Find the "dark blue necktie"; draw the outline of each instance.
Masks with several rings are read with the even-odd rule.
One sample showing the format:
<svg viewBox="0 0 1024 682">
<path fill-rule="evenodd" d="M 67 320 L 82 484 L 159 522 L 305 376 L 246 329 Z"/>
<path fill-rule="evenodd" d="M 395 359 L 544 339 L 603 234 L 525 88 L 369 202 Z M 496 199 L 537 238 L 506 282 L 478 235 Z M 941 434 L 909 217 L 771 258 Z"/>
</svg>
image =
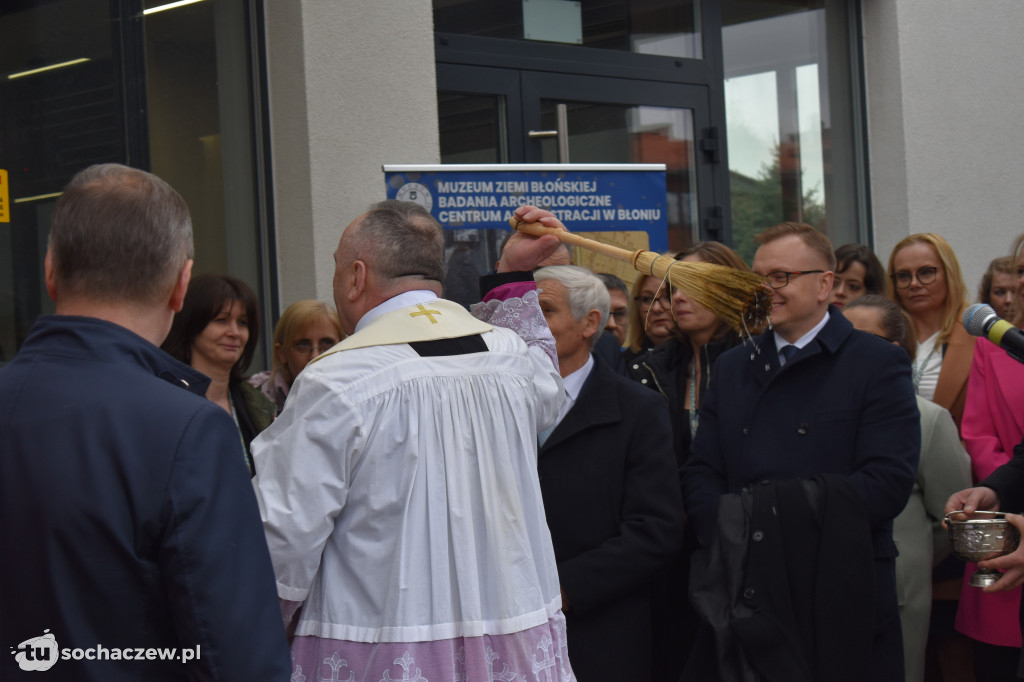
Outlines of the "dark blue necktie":
<svg viewBox="0 0 1024 682">
<path fill-rule="evenodd" d="M 784 364 L 788 363 L 797 352 L 799 349 L 794 345 L 790 344 L 782 347 L 779 351 L 779 356 L 785 360 Z"/>
</svg>

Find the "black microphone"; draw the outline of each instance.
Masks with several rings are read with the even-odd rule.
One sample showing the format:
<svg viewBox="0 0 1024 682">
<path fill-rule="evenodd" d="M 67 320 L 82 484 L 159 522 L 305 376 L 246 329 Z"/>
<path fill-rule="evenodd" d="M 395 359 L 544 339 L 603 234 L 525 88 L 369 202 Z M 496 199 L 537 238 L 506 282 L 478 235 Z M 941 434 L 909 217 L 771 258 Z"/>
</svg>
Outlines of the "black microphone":
<svg viewBox="0 0 1024 682">
<path fill-rule="evenodd" d="M 1008 322 L 998 317 L 993 308 L 986 304 L 973 304 L 965 310 L 962 320 L 963 325 L 971 335 L 987 337 L 991 342 L 1001 347 L 1012 357 L 1018 361 L 1024 363 L 1024 333 Z"/>
</svg>

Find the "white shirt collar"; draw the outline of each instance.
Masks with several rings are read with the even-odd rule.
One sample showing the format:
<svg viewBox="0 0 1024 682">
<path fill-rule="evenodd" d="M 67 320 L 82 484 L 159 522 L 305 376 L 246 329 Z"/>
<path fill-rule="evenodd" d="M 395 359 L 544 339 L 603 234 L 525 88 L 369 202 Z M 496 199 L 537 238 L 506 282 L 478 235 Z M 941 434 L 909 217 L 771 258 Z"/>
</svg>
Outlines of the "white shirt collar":
<svg viewBox="0 0 1024 682">
<path fill-rule="evenodd" d="M 801 349 L 811 342 L 826 325 L 829 319 L 829 313 L 827 308 L 821 321 L 814 326 L 811 330 L 795 342 L 791 344 L 776 332 L 773 333 L 777 351 L 787 345 L 793 345 Z"/>
<path fill-rule="evenodd" d="M 588 354 L 587 359 L 583 366 L 563 378 L 564 387 L 569 401 L 575 403 L 584 384 L 595 364 L 592 354 Z"/>
<path fill-rule="evenodd" d="M 394 310 L 435 300 L 439 297 L 433 292 L 428 290 L 410 290 L 397 295 L 380 304 L 369 311 L 356 323 L 355 331 L 357 332 L 378 317 Z"/>
<path fill-rule="evenodd" d="M 566 398 L 559 411 L 555 424 L 560 424 L 565 417 L 575 404 L 582 388 L 588 377 L 595 365 L 595 363 L 592 355 L 588 354 L 587 359 L 583 366 L 563 378 L 563 382 Z"/>
</svg>

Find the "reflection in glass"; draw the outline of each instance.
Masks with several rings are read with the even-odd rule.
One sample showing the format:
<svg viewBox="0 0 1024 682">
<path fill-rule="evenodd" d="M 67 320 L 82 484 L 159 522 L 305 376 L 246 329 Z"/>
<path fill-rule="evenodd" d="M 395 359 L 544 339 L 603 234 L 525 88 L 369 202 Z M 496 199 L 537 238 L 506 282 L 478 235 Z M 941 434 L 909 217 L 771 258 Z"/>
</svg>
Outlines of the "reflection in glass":
<svg viewBox="0 0 1024 682">
<path fill-rule="evenodd" d="M 465 95 L 457 93 L 438 92 L 438 114 L 442 163 L 492 164 L 508 162 L 508 144 L 506 128 L 506 105 L 504 97 L 487 95 Z M 467 306 L 479 300 L 479 275 L 494 270 L 500 257 L 500 249 L 509 231 L 501 229 L 463 229 L 457 226 L 445 226 L 458 228 L 445 230 L 446 244 L 446 279 L 444 283 L 444 297 Z"/>
<path fill-rule="evenodd" d="M 508 154 L 507 145 L 505 102 L 503 97 L 484 95 L 467 95 L 456 93 L 438 92 L 438 114 L 442 163 L 502 163 L 507 161 Z"/>
<path fill-rule="evenodd" d="M 692 110 L 662 107 L 621 105 L 585 102 L 568 102 L 569 162 L 574 163 L 665 163 L 667 168 L 666 178 L 668 223 L 668 241 L 670 250 L 679 250 L 693 241 L 697 218 L 697 203 L 693 119 Z M 555 100 L 542 100 L 541 128 L 555 129 Z M 542 162 L 553 163 L 557 161 L 557 141 L 546 138 L 542 143 Z"/>
<path fill-rule="evenodd" d="M 699 2 L 695 0 L 579 0 L 584 47 L 597 48 L 682 58 L 703 58 L 703 50 L 700 32 Z M 553 0 L 528 0 L 495 2 L 491 0 L 433 0 L 435 32 L 517 40 L 524 40 L 524 11 L 529 11 L 529 3 L 543 4 Z"/>
<path fill-rule="evenodd" d="M 0 167 L 9 172 L 10 222 L 0 224 L 0 366 L 12 358 L 39 314 L 53 312 L 53 305 L 43 287 L 43 262 L 53 206 L 60 191 L 77 171 L 94 163 L 127 161 L 124 127 L 124 91 L 120 80 L 121 58 L 117 25 L 111 21 L 109 0 L 66 0 L 46 3 L 18 3 L 0 9 L 0 147 L 3 151 Z"/>
<path fill-rule="evenodd" d="M 260 291 L 260 227 L 256 215 L 251 83 L 245 3 L 199 2 L 142 17 L 126 3 L 112 3 L 108 0 L 50 0 L 2 4 L 0 12 L 0 149 L 4 150 L 1 167 L 10 172 L 11 223 L 0 223 L 0 364 L 11 358 L 38 315 L 54 310 L 42 284 L 42 265 L 55 197 L 74 174 L 93 163 L 116 162 L 154 171 L 182 193 L 193 212 L 197 270 L 228 272 L 244 279 Z M 166 3 L 147 0 L 145 8 Z"/>
<path fill-rule="evenodd" d="M 193 274 L 208 272 L 231 274 L 247 282 L 255 291 L 263 293 L 260 249 L 262 228 L 258 215 L 253 97 L 245 4 L 202 1 L 146 15 L 143 22 L 151 170 L 176 188 L 189 204 L 193 219 L 196 260 Z M 260 294 L 263 332 L 256 357 L 266 360 L 265 341 L 272 326 L 270 299 Z M 166 0 L 146 0 L 146 8 L 167 5 Z"/>
<path fill-rule="evenodd" d="M 846 35 L 830 26 L 845 19 L 845 14 L 826 8 L 824 0 L 799 0 L 784 6 L 750 0 L 724 0 L 722 6 L 726 112 L 734 246 L 749 263 L 756 246 L 752 235 L 773 224 L 786 220 L 806 222 L 825 232 L 836 244 L 859 241 L 860 225 L 856 196 L 856 173 L 852 143 L 852 122 L 844 112 L 853 110 L 848 99 L 832 102 L 830 92 L 847 97 L 850 91 L 848 46 L 834 37 Z"/>
<path fill-rule="evenodd" d="M 231 3 L 198 2 L 147 15 L 144 21 L 149 140 L 153 172 L 168 181 L 189 203 L 195 227 L 196 257 L 195 272 L 228 272 L 243 279 L 259 292 L 257 223 L 255 211 L 250 82 L 245 34 L 238 29 L 246 24 L 243 12 L 230 10 Z M 166 0 L 147 0 L 147 7 L 166 5 Z"/>
</svg>

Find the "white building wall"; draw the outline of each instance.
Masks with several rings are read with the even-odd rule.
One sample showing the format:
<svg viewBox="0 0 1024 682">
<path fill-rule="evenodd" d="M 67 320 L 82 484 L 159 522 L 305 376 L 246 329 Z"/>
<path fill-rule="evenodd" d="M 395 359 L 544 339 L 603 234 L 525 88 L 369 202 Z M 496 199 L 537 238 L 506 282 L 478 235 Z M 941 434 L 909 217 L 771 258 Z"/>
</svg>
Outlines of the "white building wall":
<svg viewBox="0 0 1024 682">
<path fill-rule="evenodd" d="M 274 197 L 281 307 L 304 297 L 332 302 L 333 255 L 344 227 L 376 201 L 386 198 L 382 167 L 383 163 L 438 163 L 439 150 L 431 0 L 265 0 Z"/>
<path fill-rule="evenodd" d="M 863 0 L 870 183 L 876 253 L 886 263 L 893 245 L 908 234 L 933 231 L 947 238 L 958 255 L 972 299 L 989 260 L 1008 254 L 1013 238 L 1024 231 L 1024 88 L 1019 87 L 1021 69 L 1024 65 L 1024 3 L 1019 0 L 987 0 L 965 3 L 948 0 Z"/>
</svg>

